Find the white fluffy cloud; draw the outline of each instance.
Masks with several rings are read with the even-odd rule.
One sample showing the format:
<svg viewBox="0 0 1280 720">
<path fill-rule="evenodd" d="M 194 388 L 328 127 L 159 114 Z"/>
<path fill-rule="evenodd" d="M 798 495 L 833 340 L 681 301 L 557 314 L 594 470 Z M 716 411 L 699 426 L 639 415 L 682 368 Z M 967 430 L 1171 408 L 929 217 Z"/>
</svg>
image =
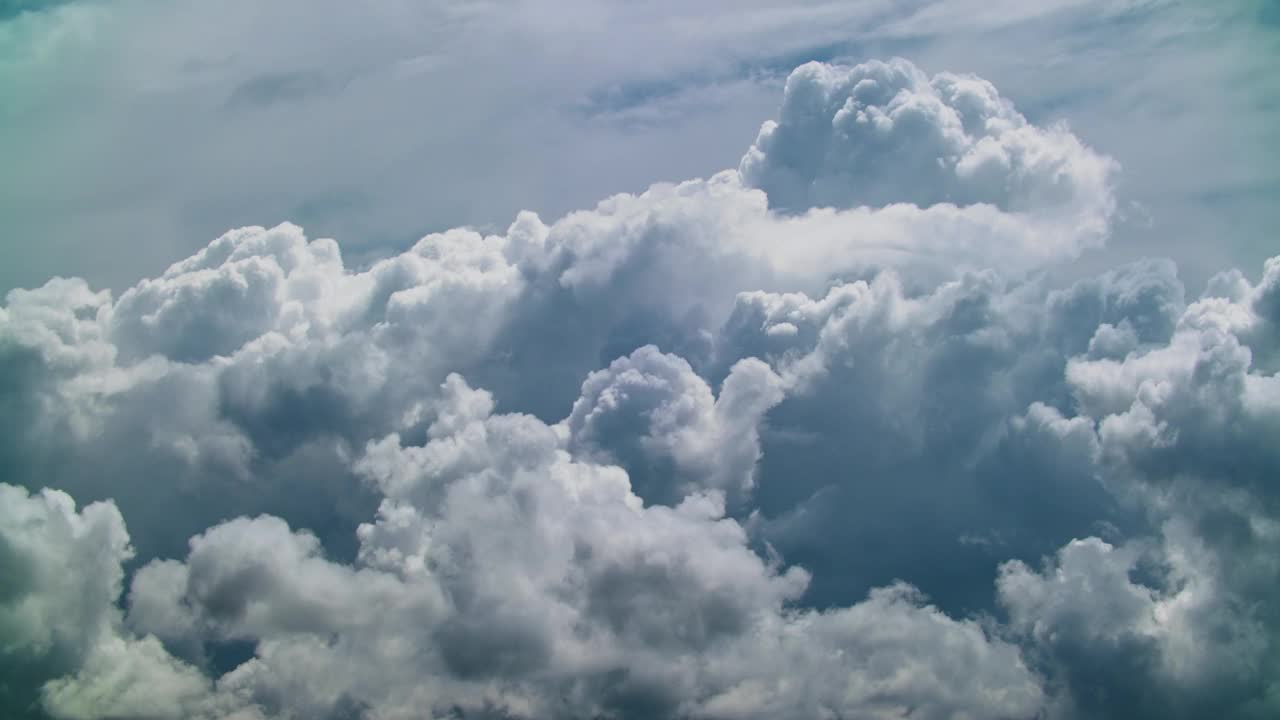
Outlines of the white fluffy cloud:
<svg viewBox="0 0 1280 720">
<path fill-rule="evenodd" d="M 1146 260 L 1055 290 L 1038 275 L 1103 240 L 1112 211 L 1111 162 L 1063 129 L 1032 126 L 984 80 L 945 74 L 930 78 L 903 60 L 850 67 L 802 66 L 789 80 L 779 121 L 765 126 L 738 170 L 609 199 L 550 223 L 524 212 L 501 234 L 451 229 L 370 265 L 348 266 L 334 240 L 308 238 L 294 225 L 236 230 L 116 298 L 73 279 L 10 293 L 0 315 L 0 460 L 4 468 L 0 561 L 15 580 L 0 595 L 4 667 L 16 669 L 2 699 L 17 712 L 66 717 L 806 717 L 1151 717 L 1223 707 L 1243 718 L 1275 711 L 1272 589 L 1280 510 L 1272 485 L 1280 396 L 1276 378 L 1278 259 L 1255 285 L 1239 272 L 1215 278 L 1206 297 L 1188 304 L 1172 263 Z"/>
<path fill-rule="evenodd" d="M 910 63 L 901 59 L 840 68 L 813 62 L 798 68 L 788 79 L 779 120 L 766 122 L 740 168 L 747 183 L 767 191 L 771 206 L 800 212 L 811 207 L 881 206 L 895 203 L 968 205 L 985 202 L 1013 212 L 1073 212 L 1100 240 L 1112 205 L 1109 183 L 1116 163 L 1091 151 L 1063 126 L 1042 129 L 1028 123 L 991 84 L 977 77 L 943 73 L 931 78 Z"/>
</svg>

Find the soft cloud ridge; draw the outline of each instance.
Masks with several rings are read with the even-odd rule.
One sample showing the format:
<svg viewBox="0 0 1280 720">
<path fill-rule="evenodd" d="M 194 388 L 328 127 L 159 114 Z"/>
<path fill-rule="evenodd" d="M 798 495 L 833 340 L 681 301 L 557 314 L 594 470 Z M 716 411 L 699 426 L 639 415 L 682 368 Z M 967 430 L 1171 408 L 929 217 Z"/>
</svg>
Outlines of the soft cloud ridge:
<svg viewBox="0 0 1280 720">
<path fill-rule="evenodd" d="M 72 277 L 9 293 L 0 313 L 0 570 L 0 702 L 16 718 L 1005 718 L 1272 717 L 1280 708 L 1272 590 L 1280 579 L 1276 433 L 1280 425 L 1280 257 L 1267 262 L 1259 278 L 1229 270 L 1190 300 L 1171 261 L 1147 260 L 1056 288 L 1045 273 L 1106 241 L 1118 164 L 1061 127 L 1036 127 L 988 82 L 891 61 L 849 66 L 808 63 L 790 74 L 777 121 L 766 122 L 737 170 L 612 198 L 549 223 L 526 211 L 501 234 L 454 228 L 366 266 L 348 266 L 336 241 L 310 238 L 296 225 L 240 228 L 116 297 Z"/>
</svg>

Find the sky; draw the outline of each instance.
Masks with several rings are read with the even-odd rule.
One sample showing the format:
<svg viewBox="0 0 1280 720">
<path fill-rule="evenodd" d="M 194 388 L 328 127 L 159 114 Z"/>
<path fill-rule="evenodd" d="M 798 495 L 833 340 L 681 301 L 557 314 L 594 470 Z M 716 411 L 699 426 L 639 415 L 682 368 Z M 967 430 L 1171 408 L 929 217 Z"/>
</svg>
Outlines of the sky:
<svg viewBox="0 0 1280 720">
<path fill-rule="evenodd" d="M 677 2 L 36 0 L 0 3 L 0 687 L 0 714 L 13 718 L 390 719 L 1272 718 L 1280 715 L 1280 453 L 1280 79 L 1280 3 L 1169 0 Z"/>
<path fill-rule="evenodd" d="M 638 192 L 655 182 L 707 176 L 735 165 L 762 121 L 773 115 L 786 73 L 804 61 L 906 57 L 928 71 L 972 72 L 994 82 L 1037 125 L 1062 121 L 1125 168 L 1116 185 L 1120 210 L 1109 255 L 1088 267 L 1154 255 L 1184 260 L 1194 284 L 1224 266 L 1260 263 L 1280 216 L 1272 200 L 1277 189 L 1277 13 L 1273 2 L 1185 3 L 1160 0 L 1057 0 L 1039 3 L 951 1 L 634 3 L 421 2 L 223 2 L 137 0 L 21 2 L 0 5 L 1 156 L 0 211 L 6 219 L 0 258 L 0 289 L 36 286 L 53 275 L 78 276 L 118 291 L 188 255 L 230 227 L 296 222 L 315 235 L 338 238 L 351 257 L 366 261 L 406 248 L 425 233 L 462 225 L 501 229 L 523 208 L 552 219 L 618 192 Z"/>
</svg>

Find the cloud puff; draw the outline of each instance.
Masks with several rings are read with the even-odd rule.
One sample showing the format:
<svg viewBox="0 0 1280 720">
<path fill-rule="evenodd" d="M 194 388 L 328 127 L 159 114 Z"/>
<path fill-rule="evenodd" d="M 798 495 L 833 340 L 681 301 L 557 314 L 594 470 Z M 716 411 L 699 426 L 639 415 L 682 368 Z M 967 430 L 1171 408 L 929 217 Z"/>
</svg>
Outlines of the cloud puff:
<svg viewBox="0 0 1280 720">
<path fill-rule="evenodd" d="M 647 501 L 672 504 L 696 489 L 718 489 L 733 494 L 749 492 L 754 484 L 755 467 L 760 455 L 758 427 L 765 413 L 783 399 L 783 381 L 767 365 L 751 357 L 736 363 L 725 380 L 719 398 L 713 397 L 709 387 L 682 358 L 662 354 L 652 346 L 642 347 L 627 357 L 615 360 L 607 369 L 590 374 L 583 385 L 583 393 L 567 420 L 570 448 L 577 453 L 626 467 L 636 492 Z"/>
<path fill-rule="evenodd" d="M 740 168 L 746 182 L 767 192 L 771 207 L 801 212 L 810 207 L 882 206 L 895 203 L 968 205 L 985 202 L 1013 212 L 1074 212 L 1100 237 L 1112 206 L 1109 185 L 1116 163 L 1091 151 L 1064 127 L 1040 128 L 1030 124 L 991 84 L 977 77 L 942 73 L 931 78 L 906 60 L 897 59 L 886 62 L 874 61 L 847 68 L 809 62 L 789 76 L 778 120 L 766 122 Z"/>
<path fill-rule="evenodd" d="M 0 605 L 0 666 L 4 669 L 0 695 L 7 715 L 38 718 L 40 706 L 53 716 L 67 718 L 129 717 L 162 718 L 183 716 L 185 703 L 204 694 L 207 682 L 195 669 L 172 658 L 154 637 L 137 638 L 121 632 L 121 613 L 116 606 L 124 575 L 122 563 L 133 557 L 128 535 L 118 510 L 110 503 L 94 503 L 77 512 L 72 497 L 52 489 L 31 496 L 22 488 L 0 483 L 0 559 L 6 580 Z"/>
</svg>

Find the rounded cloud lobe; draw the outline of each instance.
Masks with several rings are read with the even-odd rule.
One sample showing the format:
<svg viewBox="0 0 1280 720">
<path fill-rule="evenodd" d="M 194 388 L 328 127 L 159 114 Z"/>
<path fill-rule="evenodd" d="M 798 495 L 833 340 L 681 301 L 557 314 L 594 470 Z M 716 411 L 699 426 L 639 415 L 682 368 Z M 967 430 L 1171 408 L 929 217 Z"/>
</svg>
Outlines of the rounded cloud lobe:
<svg viewBox="0 0 1280 720">
<path fill-rule="evenodd" d="M 766 412 L 784 398 L 783 381 L 766 364 L 752 357 L 736 363 L 725 380 L 719 398 L 713 398 L 708 384 L 681 358 L 661 353 L 650 344 L 586 377 L 580 397 L 567 420 L 570 451 L 625 468 L 635 491 L 647 501 L 673 504 L 695 489 L 717 489 L 734 495 L 749 493 L 754 484 L 755 467 L 760 455 L 758 426 Z"/>
<path fill-rule="evenodd" d="M 116 298 L 73 278 L 10 293 L 0 313 L 0 564 L 8 581 L 0 592 L 0 700 L 14 717 L 377 718 L 426 717 L 704 718 L 1269 717 L 1278 710 L 1272 603 L 1280 509 L 1271 479 L 1280 461 L 1268 440 L 1280 426 L 1278 259 L 1256 281 L 1226 272 L 1190 303 L 1171 263 L 1147 260 L 1057 289 L 1040 274 L 1105 239 L 1115 163 L 1087 148 L 1064 127 L 1036 128 L 981 78 L 925 73 L 900 60 L 847 67 L 807 64 L 790 76 L 777 123 L 767 123 L 737 171 L 614 197 L 551 223 L 524 212 L 501 235 L 450 229 L 364 268 L 348 268 L 335 241 L 309 238 L 294 225 L 236 230 Z"/>
</svg>

